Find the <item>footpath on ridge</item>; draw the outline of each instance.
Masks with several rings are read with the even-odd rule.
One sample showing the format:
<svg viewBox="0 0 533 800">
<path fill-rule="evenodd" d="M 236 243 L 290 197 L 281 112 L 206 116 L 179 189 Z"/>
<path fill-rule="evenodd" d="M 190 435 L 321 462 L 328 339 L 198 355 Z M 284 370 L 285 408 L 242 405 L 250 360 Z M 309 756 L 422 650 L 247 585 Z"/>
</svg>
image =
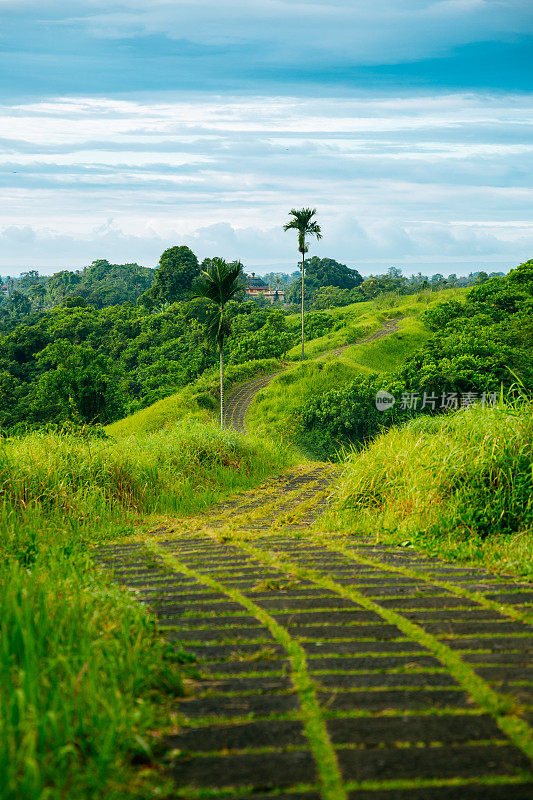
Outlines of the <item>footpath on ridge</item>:
<svg viewBox="0 0 533 800">
<path fill-rule="evenodd" d="M 226 427 L 232 427 L 242 433 L 245 429 L 245 416 L 249 406 L 258 392 L 269 384 L 273 378 L 280 374 L 280 370 L 251 380 L 238 387 L 228 395 L 224 410 L 224 423 Z M 384 337 L 398 331 L 398 323 L 403 317 L 384 321 L 381 328 L 366 337 L 359 340 L 355 344 L 364 344 Z M 313 360 L 326 355 L 335 356 L 339 355 L 349 347 L 354 345 L 346 344 L 338 348 L 323 352 L 313 357 Z"/>
<path fill-rule="evenodd" d="M 533 585 L 447 563 L 409 549 L 377 544 L 361 536 L 321 532 L 315 523 L 330 498 L 338 468 L 331 465 L 305 464 L 257 489 L 238 495 L 201 516 L 178 520 L 172 527 L 98 549 L 96 558 L 153 610 L 165 635 L 197 656 L 200 677 L 180 704 L 182 730 L 166 740 L 168 770 L 175 780 L 175 798 L 253 800 L 529 800 L 533 795 L 531 764 L 533 756 L 533 672 L 530 659 L 533 646 Z"/>
</svg>

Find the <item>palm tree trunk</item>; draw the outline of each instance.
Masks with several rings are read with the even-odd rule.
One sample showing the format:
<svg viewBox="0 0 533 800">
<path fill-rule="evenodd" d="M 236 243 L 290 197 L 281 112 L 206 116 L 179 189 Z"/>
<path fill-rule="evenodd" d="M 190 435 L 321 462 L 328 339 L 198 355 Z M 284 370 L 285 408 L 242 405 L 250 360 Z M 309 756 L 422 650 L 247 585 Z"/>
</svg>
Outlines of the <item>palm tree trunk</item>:
<svg viewBox="0 0 533 800">
<path fill-rule="evenodd" d="M 224 426 L 224 363 L 223 350 L 221 347 L 220 352 L 220 427 L 223 428 Z"/>
<path fill-rule="evenodd" d="M 301 298 L 301 335 L 302 345 L 301 360 L 304 361 L 304 274 L 305 260 L 305 256 L 306 255 L 302 254 L 302 264 L 301 268 L 302 272 Z"/>
</svg>

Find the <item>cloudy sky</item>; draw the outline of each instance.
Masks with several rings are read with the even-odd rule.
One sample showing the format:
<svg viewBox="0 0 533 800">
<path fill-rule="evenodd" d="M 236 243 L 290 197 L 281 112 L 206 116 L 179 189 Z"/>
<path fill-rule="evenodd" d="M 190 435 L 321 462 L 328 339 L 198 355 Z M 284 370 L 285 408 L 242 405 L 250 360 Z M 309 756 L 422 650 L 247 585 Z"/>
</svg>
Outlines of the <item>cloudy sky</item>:
<svg viewBox="0 0 533 800">
<path fill-rule="evenodd" d="M 201 257 L 216 255 L 240 260 L 259 271 L 296 268 L 296 238 L 281 229 L 291 207 L 316 206 L 324 237 L 310 252 L 336 258 L 369 274 L 396 264 L 408 274 L 420 270 L 465 273 L 482 268 L 505 269 L 533 256 L 532 194 L 533 160 L 533 2 L 525 0 L 291 0 L 0 0 L 0 273 L 14 275 L 30 267 L 48 273 L 64 267 L 79 268 L 98 258 L 155 266 L 165 247 L 186 242 Z"/>
</svg>

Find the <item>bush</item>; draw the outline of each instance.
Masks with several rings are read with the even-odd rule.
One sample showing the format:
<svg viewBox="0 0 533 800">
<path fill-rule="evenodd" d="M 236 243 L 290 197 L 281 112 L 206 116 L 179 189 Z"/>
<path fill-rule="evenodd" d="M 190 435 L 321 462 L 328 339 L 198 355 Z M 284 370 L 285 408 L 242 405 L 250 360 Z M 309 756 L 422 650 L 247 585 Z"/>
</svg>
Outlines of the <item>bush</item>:
<svg viewBox="0 0 533 800">
<path fill-rule="evenodd" d="M 409 412 L 399 410 L 397 406 L 386 411 L 379 411 L 376 407 L 376 395 L 379 389 L 385 388 L 383 378 L 374 375 L 367 378 L 359 378 L 338 389 L 331 390 L 309 399 L 298 411 L 295 420 L 295 424 L 298 440 L 317 457 L 326 458 L 334 458 L 339 450 L 349 445 L 360 449 L 382 431 L 408 418 Z M 387 389 L 398 392 L 398 386 L 388 383 Z"/>
</svg>

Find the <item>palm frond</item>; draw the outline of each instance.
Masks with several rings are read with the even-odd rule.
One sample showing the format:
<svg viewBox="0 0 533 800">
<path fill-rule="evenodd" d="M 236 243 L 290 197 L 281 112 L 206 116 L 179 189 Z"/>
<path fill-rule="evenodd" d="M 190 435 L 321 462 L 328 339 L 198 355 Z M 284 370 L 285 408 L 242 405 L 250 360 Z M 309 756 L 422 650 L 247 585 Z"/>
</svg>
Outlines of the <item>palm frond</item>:
<svg viewBox="0 0 533 800">
<path fill-rule="evenodd" d="M 291 230 L 297 230 L 299 235 L 298 240 L 299 246 L 299 250 L 303 255 L 307 250 L 305 242 L 307 236 L 315 236 L 317 240 L 322 238 L 321 230 L 316 220 L 312 219 L 316 213 L 316 209 L 305 208 L 298 210 L 292 208 L 289 215 L 293 217 L 283 226 L 284 231 Z"/>
<path fill-rule="evenodd" d="M 239 292 L 245 287 L 242 277 L 242 265 L 239 261 L 228 265 L 223 259 L 213 258 L 208 261 L 195 282 L 190 297 L 195 298 L 205 298 L 216 306 L 208 316 L 206 328 L 206 337 L 211 344 L 222 350 L 225 337 L 231 334 L 231 324 L 224 311 L 225 305 Z"/>
<path fill-rule="evenodd" d="M 231 325 L 230 321 L 224 313 L 220 314 L 219 309 L 213 309 L 206 321 L 206 338 L 209 344 L 213 347 L 222 350 L 225 338 L 231 334 Z"/>
</svg>

